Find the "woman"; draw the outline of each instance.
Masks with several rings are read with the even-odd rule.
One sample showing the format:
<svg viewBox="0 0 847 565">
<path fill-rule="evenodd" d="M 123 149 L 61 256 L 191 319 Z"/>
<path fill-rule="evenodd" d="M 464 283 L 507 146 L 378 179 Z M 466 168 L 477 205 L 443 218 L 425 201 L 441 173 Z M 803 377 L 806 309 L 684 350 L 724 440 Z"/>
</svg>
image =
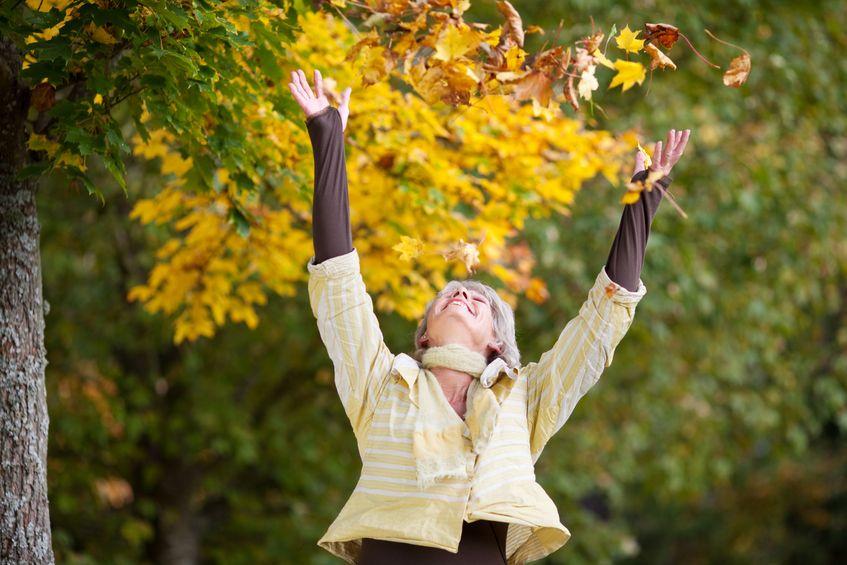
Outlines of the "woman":
<svg viewBox="0 0 847 565">
<path fill-rule="evenodd" d="M 643 192 L 639 201 L 625 207 L 611 251 L 578 315 L 567 324 L 552 348 L 537 361 L 521 367 L 512 311 L 491 287 L 473 280 L 452 281 L 430 301 L 415 334 L 415 355 L 394 354 L 386 347 L 360 273 L 358 251 L 352 246 L 343 135 L 349 113 L 350 87 L 343 91 L 338 109 L 328 105 L 319 71 L 314 70 L 314 92 L 301 69 L 293 73 L 289 88 L 305 114 L 315 160 L 313 219 L 314 256 L 308 261 L 310 302 L 322 339 L 333 362 L 336 388 L 355 433 L 363 463 L 362 474 L 351 496 L 318 545 L 352 564 L 523 563 L 544 557 L 566 543 L 571 534 L 560 522 L 554 503 L 535 480 L 534 465 L 548 439 L 562 427 L 578 401 L 598 379 L 630 325 L 636 305 L 647 291 L 640 277 L 649 228 L 663 194 L 657 189 Z M 666 144 L 656 143 L 652 168 L 664 174 L 658 183 L 669 186 L 669 173 L 683 152 L 691 130 L 669 131 Z M 636 157 L 636 179 L 647 178 L 642 155 Z"/>
</svg>

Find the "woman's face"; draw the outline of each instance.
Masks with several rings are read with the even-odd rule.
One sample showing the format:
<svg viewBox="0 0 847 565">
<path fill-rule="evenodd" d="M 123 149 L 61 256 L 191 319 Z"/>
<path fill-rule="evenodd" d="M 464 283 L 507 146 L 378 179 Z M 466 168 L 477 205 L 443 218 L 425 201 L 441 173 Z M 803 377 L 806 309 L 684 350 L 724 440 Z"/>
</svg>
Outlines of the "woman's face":
<svg viewBox="0 0 847 565">
<path fill-rule="evenodd" d="M 445 293 L 436 300 L 428 315 L 425 346 L 429 347 L 453 343 L 459 343 L 488 357 L 492 350 L 499 351 L 499 347 L 496 343 L 491 306 L 487 296 L 460 285 L 451 291 Z"/>
</svg>

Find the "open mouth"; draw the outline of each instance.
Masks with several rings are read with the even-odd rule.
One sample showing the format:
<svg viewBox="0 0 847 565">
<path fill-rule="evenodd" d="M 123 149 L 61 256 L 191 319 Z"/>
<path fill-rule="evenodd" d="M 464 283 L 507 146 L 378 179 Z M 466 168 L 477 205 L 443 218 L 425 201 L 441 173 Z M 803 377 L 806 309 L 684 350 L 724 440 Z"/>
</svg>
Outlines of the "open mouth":
<svg viewBox="0 0 847 565">
<path fill-rule="evenodd" d="M 466 308 L 475 318 L 476 314 L 472 309 L 469 304 L 459 299 L 453 299 L 446 303 L 442 311 L 450 307 L 462 307 Z"/>
</svg>

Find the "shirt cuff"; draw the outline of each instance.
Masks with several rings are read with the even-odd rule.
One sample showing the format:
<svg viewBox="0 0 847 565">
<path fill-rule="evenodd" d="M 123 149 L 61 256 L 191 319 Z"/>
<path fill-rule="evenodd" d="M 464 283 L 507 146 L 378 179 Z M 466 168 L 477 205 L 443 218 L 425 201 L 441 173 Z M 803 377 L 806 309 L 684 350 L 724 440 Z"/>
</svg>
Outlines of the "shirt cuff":
<svg viewBox="0 0 847 565">
<path fill-rule="evenodd" d="M 609 276 L 604 265 L 596 277 L 594 285 L 594 289 L 603 293 L 615 303 L 620 304 L 637 304 L 646 293 L 647 289 L 641 278 L 639 278 L 637 291 L 631 291 L 619 284 L 613 281 Z"/>
<path fill-rule="evenodd" d="M 354 247 L 350 252 L 324 260 L 317 264 L 313 263 L 315 258 L 313 254 L 307 263 L 307 269 L 311 277 L 318 277 L 329 278 L 352 274 L 359 272 L 360 268 L 360 262 L 357 249 Z"/>
<path fill-rule="evenodd" d="M 327 106 L 321 110 L 311 115 L 306 118 L 305 122 L 308 126 L 314 119 L 326 114 L 331 110 L 336 109 L 331 106 Z"/>
</svg>

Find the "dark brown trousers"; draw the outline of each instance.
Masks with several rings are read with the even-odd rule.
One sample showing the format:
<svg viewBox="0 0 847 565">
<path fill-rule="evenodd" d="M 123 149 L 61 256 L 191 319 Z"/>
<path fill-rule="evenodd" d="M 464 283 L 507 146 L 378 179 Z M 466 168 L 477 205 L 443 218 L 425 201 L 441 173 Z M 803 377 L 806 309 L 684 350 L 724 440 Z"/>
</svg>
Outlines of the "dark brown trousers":
<svg viewBox="0 0 847 565">
<path fill-rule="evenodd" d="M 507 523 L 483 520 L 469 523 L 465 521 L 457 554 L 442 549 L 397 542 L 364 538 L 360 558 L 361 565 L 445 565 L 449 564 L 502 565 L 506 563 L 505 550 Z"/>
</svg>

